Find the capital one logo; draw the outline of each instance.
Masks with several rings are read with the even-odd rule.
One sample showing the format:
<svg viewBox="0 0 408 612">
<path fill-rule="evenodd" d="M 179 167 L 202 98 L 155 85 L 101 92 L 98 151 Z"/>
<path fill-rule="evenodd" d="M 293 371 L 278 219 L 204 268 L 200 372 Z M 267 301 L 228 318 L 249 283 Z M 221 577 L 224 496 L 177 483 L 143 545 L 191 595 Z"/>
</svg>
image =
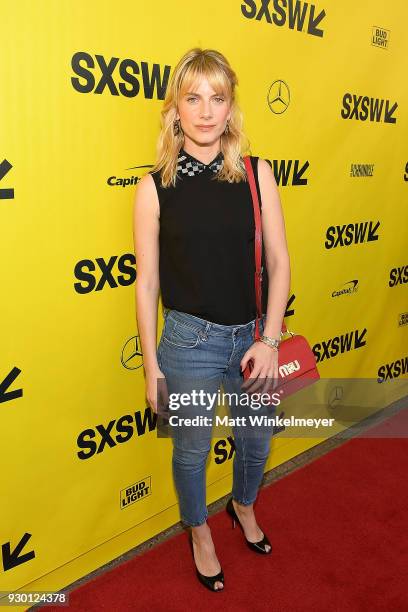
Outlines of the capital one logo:
<svg viewBox="0 0 408 612">
<path fill-rule="evenodd" d="M 268 92 L 267 99 L 268 105 L 271 111 L 275 114 L 281 114 L 286 111 L 289 105 L 290 101 L 290 93 L 288 85 L 282 80 L 277 80 L 272 83 Z"/>
<path fill-rule="evenodd" d="M 288 376 L 294 372 L 300 370 L 300 364 L 298 360 L 297 359 L 295 360 L 287 363 L 280 366 L 279 367 L 279 373 L 282 378 L 284 378 Z"/>
</svg>

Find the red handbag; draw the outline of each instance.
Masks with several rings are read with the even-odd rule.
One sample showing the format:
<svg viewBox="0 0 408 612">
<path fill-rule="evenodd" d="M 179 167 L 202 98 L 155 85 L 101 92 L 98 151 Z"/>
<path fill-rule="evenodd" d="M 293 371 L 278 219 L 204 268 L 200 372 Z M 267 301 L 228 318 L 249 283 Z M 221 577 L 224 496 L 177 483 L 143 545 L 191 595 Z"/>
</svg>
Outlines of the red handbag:
<svg viewBox="0 0 408 612">
<path fill-rule="evenodd" d="M 286 326 L 282 321 L 281 337 L 287 332 L 292 336 L 281 341 L 278 350 L 278 381 L 277 386 L 273 391 L 281 394 L 281 397 L 286 397 L 315 382 L 320 378 L 314 355 L 308 342 L 304 336 L 292 333 Z M 256 185 L 250 157 L 245 155 L 244 160 L 251 192 L 255 219 L 255 286 L 257 313 L 255 324 L 254 341 L 260 341 L 259 323 L 262 316 L 262 301 L 261 297 L 262 285 L 261 251 L 262 247 L 262 232 L 261 215 Z M 252 360 L 249 360 L 243 372 L 244 381 L 249 378 L 253 368 Z"/>
</svg>

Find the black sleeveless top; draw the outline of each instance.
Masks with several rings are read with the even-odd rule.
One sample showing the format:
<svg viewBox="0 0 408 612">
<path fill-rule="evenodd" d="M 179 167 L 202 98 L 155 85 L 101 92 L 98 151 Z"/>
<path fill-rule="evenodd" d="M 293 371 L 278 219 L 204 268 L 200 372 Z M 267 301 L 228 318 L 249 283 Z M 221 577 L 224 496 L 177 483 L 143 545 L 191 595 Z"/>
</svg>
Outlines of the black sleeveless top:
<svg viewBox="0 0 408 612">
<path fill-rule="evenodd" d="M 162 187 L 159 172 L 151 172 L 156 186 L 160 206 L 159 265 L 160 286 L 163 305 L 167 308 L 189 313 L 209 321 L 225 325 L 245 324 L 256 318 L 254 237 L 255 227 L 252 201 L 249 182 L 230 183 L 213 178 L 223 162 L 223 155 L 220 151 L 210 164 L 204 164 L 183 150 L 179 151 L 176 186 Z M 268 284 L 264 248 L 262 244 L 263 279 L 262 284 L 262 314 L 267 312 Z M 257 157 L 251 157 L 260 204 L 262 208 L 257 169 Z"/>
</svg>

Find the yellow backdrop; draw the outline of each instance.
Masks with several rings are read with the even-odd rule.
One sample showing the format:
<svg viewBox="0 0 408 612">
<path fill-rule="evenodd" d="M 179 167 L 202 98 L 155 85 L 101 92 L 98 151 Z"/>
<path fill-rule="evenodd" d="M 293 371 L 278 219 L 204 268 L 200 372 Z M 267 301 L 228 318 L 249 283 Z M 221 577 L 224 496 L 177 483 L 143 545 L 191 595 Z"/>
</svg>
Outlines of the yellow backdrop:
<svg viewBox="0 0 408 612">
<path fill-rule="evenodd" d="M 408 263 L 406 246 L 408 173 L 406 60 L 408 50 L 405 2 L 360 2 L 273 2 L 226 0 L 203 11 L 187 1 L 142 2 L 95 0 L 21 0 L 16 3 L 2 2 L 0 205 L 1 231 L 2 322 L 0 363 L 1 401 L 2 497 L 0 527 L 2 550 L 1 591 L 57 590 L 107 562 L 179 520 L 170 462 L 171 440 L 157 438 L 154 416 L 146 406 L 142 361 L 135 314 L 135 281 L 137 269 L 133 247 L 132 213 L 135 184 L 154 161 L 159 116 L 169 76 L 182 53 L 194 46 L 216 48 L 227 56 L 239 77 L 238 96 L 253 154 L 271 161 L 283 204 L 292 268 L 292 285 L 285 319 L 289 328 L 309 338 L 322 377 L 365 377 L 375 379 L 407 378 L 407 301 Z M 215 440 L 208 472 L 208 503 L 230 491 L 232 461 L 228 439 Z M 320 442 L 322 438 L 296 439 L 276 435 L 268 470 Z"/>
</svg>

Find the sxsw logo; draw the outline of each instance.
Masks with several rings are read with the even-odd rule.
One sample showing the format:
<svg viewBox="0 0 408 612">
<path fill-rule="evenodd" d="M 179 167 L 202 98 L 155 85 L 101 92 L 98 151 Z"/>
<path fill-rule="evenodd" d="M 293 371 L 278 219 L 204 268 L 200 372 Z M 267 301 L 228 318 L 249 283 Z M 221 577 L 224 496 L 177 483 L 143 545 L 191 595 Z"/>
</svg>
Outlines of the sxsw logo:
<svg viewBox="0 0 408 612">
<path fill-rule="evenodd" d="M 398 106 L 397 102 L 392 103 L 388 100 L 353 94 L 346 92 L 343 97 L 343 107 L 340 114 L 343 119 L 355 119 L 361 121 L 365 121 L 391 123 L 395 124 L 397 120 L 394 114 Z"/>
<path fill-rule="evenodd" d="M 408 373 L 408 356 L 406 356 L 390 363 L 385 364 L 379 367 L 378 372 L 378 376 L 377 381 L 380 383 L 397 378 Z"/>
<path fill-rule="evenodd" d="M 271 161 L 266 159 L 273 171 L 277 184 L 281 186 L 304 186 L 308 184 L 308 180 L 306 174 L 306 172 L 310 165 L 308 161 L 301 162 L 300 160 L 275 160 Z"/>
<path fill-rule="evenodd" d="M 148 476 L 141 480 L 120 491 L 120 508 L 123 509 L 136 502 L 150 495 L 151 495 L 151 476 Z"/>
<path fill-rule="evenodd" d="M 326 240 L 324 244 L 326 249 L 331 249 L 340 246 L 340 247 L 349 246 L 353 244 L 359 244 L 378 240 L 379 237 L 377 232 L 380 222 L 366 221 L 362 222 L 359 222 L 333 226 L 328 227 L 326 233 Z"/>
<path fill-rule="evenodd" d="M 275 26 L 280 27 L 286 26 L 292 30 L 303 31 L 311 35 L 319 37 L 323 37 L 324 31 L 319 27 L 326 14 L 324 10 L 320 10 L 313 4 L 299 0 L 289 0 L 285 1 L 279 0 L 261 0 L 257 2 L 254 0 L 245 0 L 241 5 L 241 11 L 243 16 L 248 19 L 254 19 L 257 21 L 264 21 Z"/>
<path fill-rule="evenodd" d="M 147 407 L 144 412 L 138 411 L 132 414 L 125 414 L 118 419 L 114 419 L 106 424 L 99 424 L 93 427 L 88 428 L 79 433 L 77 440 L 77 445 L 81 450 L 77 452 L 78 458 L 82 460 L 90 458 L 102 452 L 107 448 L 112 448 L 119 444 L 125 443 L 129 441 L 135 436 L 139 437 L 155 430 L 157 421 L 157 414 L 152 411 L 150 407 Z"/>
<path fill-rule="evenodd" d="M 170 73 L 170 66 L 166 65 L 162 66 L 156 63 L 150 64 L 144 61 L 138 63 L 129 57 L 121 60 L 117 56 L 106 59 L 101 55 L 95 53 L 95 59 L 90 53 L 78 51 L 72 56 L 71 63 L 72 70 L 76 76 L 71 77 L 71 84 L 78 93 L 91 93 L 98 94 L 107 93 L 113 96 L 124 96 L 130 98 L 136 97 L 140 94 L 147 99 L 164 99 Z"/>
<path fill-rule="evenodd" d="M 312 349 L 318 363 L 337 356 L 344 353 L 366 346 L 366 342 L 365 338 L 367 331 L 365 327 L 362 331 L 354 330 L 328 339 L 314 345 Z"/>
<path fill-rule="evenodd" d="M 116 288 L 119 286 L 128 286 L 134 283 L 136 278 L 136 272 L 135 268 L 136 260 L 134 253 L 129 253 L 119 256 L 111 256 L 108 261 L 101 257 L 93 259 L 84 259 L 77 262 L 74 269 L 74 273 L 75 277 L 79 282 L 74 283 L 74 288 L 77 293 L 82 294 L 86 294 L 95 291 L 99 291 L 103 289 L 106 284 L 111 288 Z"/>
<path fill-rule="evenodd" d="M 389 287 L 394 287 L 398 285 L 403 285 L 408 283 L 408 265 L 394 268 L 390 270 L 388 283 Z"/>
<path fill-rule="evenodd" d="M 214 458 L 214 462 L 219 465 L 232 460 L 236 451 L 236 447 L 233 436 L 229 436 L 226 438 L 220 439 L 215 443 L 213 448 Z M 285 430 L 285 426 L 280 424 L 276 424 L 273 428 L 273 435 L 276 435 L 281 432 Z M 279 415 L 279 420 L 284 419 L 285 413 L 283 410 Z"/>
</svg>

